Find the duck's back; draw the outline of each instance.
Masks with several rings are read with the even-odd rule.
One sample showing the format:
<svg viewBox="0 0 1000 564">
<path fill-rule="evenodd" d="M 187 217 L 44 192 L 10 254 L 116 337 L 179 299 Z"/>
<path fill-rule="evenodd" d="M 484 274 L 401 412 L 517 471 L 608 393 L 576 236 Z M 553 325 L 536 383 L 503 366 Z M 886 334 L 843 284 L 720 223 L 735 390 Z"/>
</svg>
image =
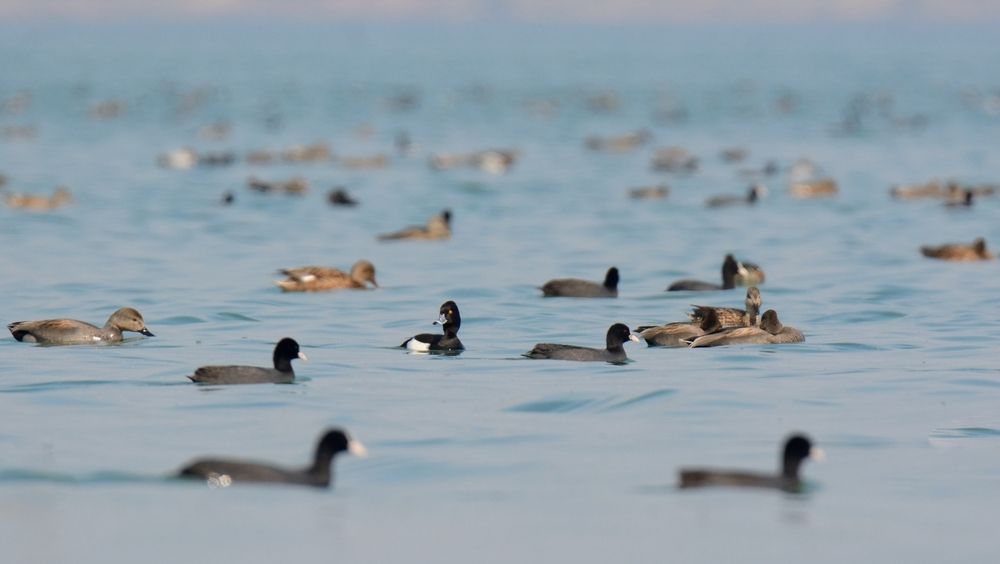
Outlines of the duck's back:
<svg viewBox="0 0 1000 564">
<path fill-rule="evenodd" d="M 542 286 L 543 295 L 547 297 L 616 297 L 618 292 L 609 289 L 600 284 L 590 281 L 569 278 L 567 279 L 557 279 L 551 280 Z"/>
<path fill-rule="evenodd" d="M 595 361 L 618 362 L 626 360 L 624 352 L 617 355 L 605 349 L 598 349 L 569 345 L 545 343 L 535 344 L 533 349 L 524 355 L 528 358 L 585 361 Z"/>
<path fill-rule="evenodd" d="M 688 345 L 684 341 L 699 337 L 705 333 L 698 324 L 678 322 L 659 326 L 638 328 L 639 336 L 645 340 L 648 346 L 667 346 L 682 347 Z"/>
<path fill-rule="evenodd" d="M 309 474 L 299 471 L 292 471 L 266 464 L 246 461 L 215 459 L 204 459 L 195 462 L 180 470 L 179 476 L 183 478 L 216 479 L 227 476 L 234 482 L 280 483 L 313 485 L 322 487 L 328 484 L 321 480 L 314 480 Z"/>
<path fill-rule="evenodd" d="M 192 382 L 207 384 L 242 384 L 265 383 L 290 383 L 294 381 L 294 371 L 285 372 L 270 368 L 247 366 L 205 366 L 197 369 L 194 374 L 188 377 Z"/>
<path fill-rule="evenodd" d="M 102 329 L 85 322 L 71 319 L 56 319 L 52 320 L 24 321 L 9 323 L 8 328 L 17 341 L 59 344 L 90 343 L 101 341 L 113 341 L 113 335 L 104 335 Z"/>
<path fill-rule="evenodd" d="M 793 484 L 780 476 L 738 471 L 728 471 L 698 468 L 682 469 L 679 473 L 679 488 L 690 488 L 716 486 L 769 488 L 789 489 Z"/>
<path fill-rule="evenodd" d="M 688 279 L 684 279 L 672 283 L 667 289 L 667 291 L 713 291 L 722 289 L 721 285 L 711 283 L 703 281 Z"/>
</svg>

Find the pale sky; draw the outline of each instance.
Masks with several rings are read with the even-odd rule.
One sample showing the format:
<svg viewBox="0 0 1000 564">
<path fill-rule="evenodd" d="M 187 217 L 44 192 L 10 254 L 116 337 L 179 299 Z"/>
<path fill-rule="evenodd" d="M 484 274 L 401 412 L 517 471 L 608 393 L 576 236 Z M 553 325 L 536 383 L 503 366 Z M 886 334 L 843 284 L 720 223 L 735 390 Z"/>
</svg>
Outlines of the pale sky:
<svg viewBox="0 0 1000 564">
<path fill-rule="evenodd" d="M 0 0 L 0 19 L 44 19 L 97 20 L 143 18 L 191 19 L 229 17 L 338 20 L 359 19 L 371 20 L 490 21 L 496 20 L 532 23 L 742 23 L 909 21 L 926 22 L 1000 22 L 1000 0 L 284 0 Z"/>
</svg>

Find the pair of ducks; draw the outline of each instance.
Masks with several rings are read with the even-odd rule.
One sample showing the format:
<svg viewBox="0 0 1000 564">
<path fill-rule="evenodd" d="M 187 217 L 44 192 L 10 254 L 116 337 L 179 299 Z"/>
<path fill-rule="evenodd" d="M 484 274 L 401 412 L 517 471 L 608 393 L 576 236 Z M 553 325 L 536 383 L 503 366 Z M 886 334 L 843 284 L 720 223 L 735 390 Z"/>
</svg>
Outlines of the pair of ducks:
<svg viewBox="0 0 1000 564">
<path fill-rule="evenodd" d="M 317 444 L 312 464 L 302 469 L 291 469 L 270 464 L 237 459 L 217 458 L 208 458 L 196 460 L 182 468 L 178 473 L 179 478 L 202 480 L 210 487 L 227 487 L 235 483 L 257 483 L 302 485 L 324 488 L 331 486 L 333 458 L 339 454 L 348 453 L 362 458 L 367 456 L 367 450 L 360 442 L 350 437 L 343 429 L 327 429 Z M 723 470 L 711 468 L 681 468 L 678 472 L 678 487 L 682 489 L 716 486 L 775 489 L 791 493 L 802 493 L 805 489 L 805 484 L 799 475 L 802 463 L 808 459 L 824 460 L 824 453 L 812 444 L 810 438 L 802 434 L 794 434 L 787 438 L 782 449 L 779 472 L 774 474 L 734 470 Z"/>
<path fill-rule="evenodd" d="M 782 325 L 774 309 L 765 311 L 758 323 L 758 317 L 762 301 L 757 287 L 750 287 L 747 291 L 744 310 L 732 308 L 705 306 L 697 306 L 689 316 L 692 321 L 670 323 L 659 326 L 649 326 L 637 327 L 636 332 L 646 341 L 648 346 L 687 347 L 693 348 L 732 345 L 759 344 L 781 344 L 802 342 L 806 339 L 797 328 Z"/>
<path fill-rule="evenodd" d="M 686 279 L 673 282 L 666 291 L 712 291 L 733 289 L 736 285 L 753 286 L 764 283 L 765 275 L 759 266 L 753 263 L 737 261 L 730 253 L 724 259 L 721 270 L 722 285 L 703 281 Z M 540 287 L 545 297 L 613 298 L 618 296 L 618 284 L 620 280 L 620 273 L 616 267 L 610 267 L 603 282 L 596 282 L 572 278 L 550 280 Z"/>
</svg>

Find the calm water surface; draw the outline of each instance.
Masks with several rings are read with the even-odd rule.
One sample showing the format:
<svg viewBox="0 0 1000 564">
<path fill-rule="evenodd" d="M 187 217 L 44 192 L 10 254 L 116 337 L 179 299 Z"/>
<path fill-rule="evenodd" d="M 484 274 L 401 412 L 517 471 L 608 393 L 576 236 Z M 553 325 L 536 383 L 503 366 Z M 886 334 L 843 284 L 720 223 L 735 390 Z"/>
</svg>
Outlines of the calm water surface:
<svg viewBox="0 0 1000 564">
<path fill-rule="evenodd" d="M 10 29 L 0 37 L 0 100 L 31 92 L 30 105 L 0 115 L 0 126 L 34 126 L 35 138 L 0 138 L 0 167 L 11 191 L 48 192 L 61 183 L 74 191 L 75 204 L 47 214 L 0 209 L 2 321 L 70 316 L 98 323 L 123 304 L 139 308 L 156 337 L 109 347 L 38 347 L 0 338 L 0 541 L 7 562 L 288 561 L 601 562 L 994 561 L 1000 482 L 998 265 L 938 263 L 919 256 L 918 246 L 983 238 L 1000 245 L 999 200 L 983 199 L 972 210 L 948 211 L 938 201 L 900 203 L 887 198 L 890 184 L 950 178 L 969 183 L 1000 182 L 999 41 L 979 31 L 784 30 L 707 32 L 668 30 L 246 28 Z M 739 306 L 743 291 L 696 295 L 662 292 L 677 277 L 715 279 L 727 251 L 765 267 L 764 302 L 808 337 L 803 345 L 684 350 L 628 345 L 628 365 L 528 361 L 519 356 L 541 340 L 598 346 L 609 324 L 681 321 L 690 302 Z M 347 427 L 370 448 L 370 459 L 339 459 L 334 490 L 248 487 L 217 491 L 164 478 L 187 460 L 208 453 L 304 464 L 322 427 Z M 806 466 L 812 490 L 804 496 L 735 491 L 677 492 L 675 469 L 691 463 L 771 469 L 780 440 L 793 429 L 807 431 L 828 453 L 828 462 Z M 156 167 L 157 154 L 186 145 L 204 151 L 271 149 L 327 141 L 338 155 L 391 154 L 387 170 L 350 171 L 334 163 L 249 165 L 176 171 Z M 770 196 L 756 207 L 706 211 L 704 198 L 747 188 L 737 171 L 775 161 L 784 167 L 808 156 L 841 184 L 838 198 L 797 202 L 787 195 L 784 174 L 766 180 Z M 183 377 L 201 364 L 269 364 L 273 343 L 287 335 L 298 340 L 311 361 L 295 365 L 300 382 L 286 386 L 195 387 Z M 284 295 L 271 285 L 276 268 L 312 264 L 347 267 L 360 257 L 375 263 L 382 290 Z M 466 352 L 456 357 L 411 355 L 392 347 L 430 326 L 447 298 L 460 304 Z M 601 278 L 611 264 L 623 273 L 618 300 L 542 300 L 536 287 L 553 277 Z M 522 157 L 507 174 L 429 170 L 430 153 L 517 147 Z M 378 243 L 374 234 L 421 222 L 446 206 L 454 211 L 454 238 L 438 243 Z M 654 172 L 648 164 L 654 148 L 681 144 L 701 159 L 698 173 L 682 176 Z M 650 130 L 653 142 L 623 155 L 587 152 L 582 139 L 640 129 Z M 300 198 L 254 194 L 243 187 L 250 174 L 271 180 L 303 175 L 312 190 Z M 665 201 L 628 200 L 627 189 L 662 182 L 673 190 Z M 343 184 L 363 203 L 356 210 L 329 207 L 324 193 Z M 126 107 L 115 120 L 94 119 L 87 110 L 112 98 Z M 222 142 L 199 138 L 198 129 L 222 120 L 233 128 Z M 717 153 L 735 145 L 750 150 L 746 162 L 726 165 Z M 595 113 L 587 99 L 614 92 L 618 108 Z M 392 149 L 397 131 L 408 131 L 416 147 L 404 156 Z M 399 111 L 390 102 L 402 94 L 415 95 L 416 107 Z M 226 189 L 237 193 L 233 207 L 217 204 Z M 663 109 L 683 109 L 684 119 L 664 120 Z M 794 101 L 790 113 L 775 109 L 783 95 Z M 858 128 L 841 127 L 853 106 Z M 196 91 L 201 104 L 179 109 Z"/>
</svg>

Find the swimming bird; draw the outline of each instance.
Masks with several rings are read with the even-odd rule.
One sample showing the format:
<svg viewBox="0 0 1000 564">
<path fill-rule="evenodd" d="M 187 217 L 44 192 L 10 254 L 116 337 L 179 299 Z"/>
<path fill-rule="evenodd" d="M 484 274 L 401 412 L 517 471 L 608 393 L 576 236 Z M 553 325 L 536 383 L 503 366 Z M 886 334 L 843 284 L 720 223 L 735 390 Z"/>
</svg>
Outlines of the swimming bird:
<svg viewBox="0 0 1000 564">
<path fill-rule="evenodd" d="M 544 297 L 576 297 L 599 298 L 613 298 L 618 296 L 617 288 L 619 281 L 619 270 L 613 266 L 608 269 L 603 283 L 571 278 L 550 280 L 541 287 Z"/>
<path fill-rule="evenodd" d="M 454 301 L 448 301 L 441 305 L 439 318 L 432 323 L 442 325 L 443 334 L 418 334 L 403 342 L 400 347 L 416 352 L 452 352 L 464 350 L 464 346 L 457 336 L 461 323 L 460 311 Z"/>
<path fill-rule="evenodd" d="M 301 195 L 308 191 L 308 183 L 303 177 L 295 177 L 291 179 L 283 181 L 267 181 L 251 176 L 247 181 L 248 188 L 263 193 L 279 192 L 291 195 Z"/>
<path fill-rule="evenodd" d="M 745 310 L 735 308 L 693 305 L 694 309 L 689 316 L 692 322 L 700 324 L 710 311 L 716 316 L 721 327 L 745 327 L 757 325 L 761 302 L 760 293 L 758 287 L 750 287 L 747 291 L 745 301 Z"/>
<path fill-rule="evenodd" d="M 715 284 L 696 280 L 686 279 L 673 282 L 667 289 L 667 291 L 703 291 L 726 290 L 731 289 L 735 287 L 735 278 L 740 269 L 740 264 L 731 254 L 727 254 L 724 260 L 721 271 L 722 277 L 722 286 Z"/>
<path fill-rule="evenodd" d="M 679 472 L 679 488 L 689 488 L 719 486 L 767 488 L 776 489 L 792 493 L 798 493 L 804 490 L 804 484 L 799 475 L 801 464 L 807 459 L 821 461 L 825 457 L 823 451 L 814 446 L 809 438 L 802 434 L 793 434 L 785 442 L 781 457 L 780 472 L 776 474 L 771 474 L 742 471 L 719 470 L 708 468 L 682 468 Z"/>
<path fill-rule="evenodd" d="M 953 261 L 972 261 L 991 260 L 995 258 L 993 254 L 987 250 L 985 240 L 979 237 L 970 245 L 956 243 L 937 246 L 925 246 L 921 247 L 921 253 L 928 258 Z"/>
<path fill-rule="evenodd" d="M 452 217 L 451 210 L 445 209 L 441 213 L 431 217 L 427 222 L 426 226 L 411 226 L 395 232 L 378 235 L 378 239 L 383 241 L 388 240 L 413 239 L 434 240 L 448 239 L 451 234 L 450 224 Z"/>
<path fill-rule="evenodd" d="M 122 331 L 136 332 L 149 337 L 154 336 L 146 327 L 140 313 L 133 308 L 125 307 L 113 312 L 103 327 L 97 327 L 88 323 L 71 319 L 58 319 L 31 321 L 19 321 L 8 324 L 8 328 L 17 341 L 62 345 L 73 344 L 117 343 L 123 340 Z"/>
<path fill-rule="evenodd" d="M 286 292 L 309 292 L 326 291 L 340 289 L 367 289 L 370 282 L 373 287 L 378 288 L 375 276 L 375 268 L 371 262 L 362 259 L 354 263 L 349 274 L 335 268 L 312 266 L 284 269 L 278 271 L 288 277 L 284 280 L 278 280 L 273 283 Z"/>
<path fill-rule="evenodd" d="M 638 336 L 645 340 L 648 346 L 681 347 L 687 347 L 692 340 L 700 336 L 712 333 L 721 329 L 718 317 L 714 309 L 708 309 L 700 319 L 690 322 L 676 322 L 658 326 L 642 326 L 635 329 Z"/>
<path fill-rule="evenodd" d="M 332 460 L 338 454 L 344 452 L 360 457 L 367 457 L 367 451 L 359 441 L 352 439 L 343 429 L 327 429 L 317 445 L 313 462 L 310 466 L 300 469 L 289 469 L 263 463 L 232 459 L 222 459 L 210 458 L 197 460 L 182 468 L 178 474 L 179 478 L 205 480 L 211 487 L 227 487 L 234 483 L 268 483 L 311 486 L 325 488 L 330 486 L 332 479 Z"/>
<path fill-rule="evenodd" d="M 956 197 L 948 199 L 944 204 L 947 207 L 954 209 L 972 207 L 974 204 L 975 192 L 970 189 L 963 189 Z"/>
<path fill-rule="evenodd" d="M 725 207 L 737 205 L 754 205 L 767 194 L 767 190 L 765 186 L 761 184 L 754 184 L 748 188 L 745 196 L 725 195 L 718 195 L 710 197 L 706 201 L 706 206 L 711 208 L 720 207 Z"/>
<path fill-rule="evenodd" d="M 191 381 L 200 384 L 227 385 L 232 384 L 275 383 L 291 383 L 295 376 L 291 363 L 292 359 L 298 358 L 307 361 L 305 354 L 300 352 L 298 343 L 290 338 L 284 338 L 275 345 L 273 356 L 273 368 L 234 365 L 222 366 L 204 366 L 196 369 L 193 375 L 187 376 Z"/>
<path fill-rule="evenodd" d="M 791 183 L 789 187 L 789 191 L 793 197 L 802 199 L 807 198 L 814 198 L 831 197 L 836 195 L 838 191 L 837 183 L 833 180 L 828 178 L 813 180 L 805 180 Z"/>
<path fill-rule="evenodd" d="M 668 197 L 669 193 L 669 187 L 661 184 L 661 185 L 641 187 L 630 189 L 628 193 L 630 198 L 635 199 L 663 199 Z"/>
<path fill-rule="evenodd" d="M 337 188 L 328 192 L 327 199 L 331 205 L 338 206 L 353 207 L 358 205 L 359 202 L 355 199 L 343 188 Z"/>
<path fill-rule="evenodd" d="M 606 337 L 606 347 L 602 349 L 590 348 L 580 346 L 544 343 L 536 344 L 532 350 L 522 355 L 534 359 L 548 359 L 578 361 L 600 361 L 619 364 L 624 363 L 627 359 L 623 345 L 627 341 L 639 342 L 638 337 L 632 334 L 627 326 L 617 322 L 608 329 Z"/>
<path fill-rule="evenodd" d="M 5 200 L 8 207 L 18 209 L 23 209 L 39 211 L 46 211 L 55 209 L 71 202 L 73 199 L 68 189 L 60 186 L 56 188 L 51 196 L 40 196 L 32 194 L 7 194 Z"/>
<path fill-rule="evenodd" d="M 734 327 L 723 329 L 717 332 L 697 337 L 689 343 L 691 348 L 731 345 L 760 344 L 783 344 L 803 342 L 805 338 L 801 331 L 793 327 L 783 325 L 774 310 L 766 310 L 761 318 L 760 326 Z"/>
</svg>

